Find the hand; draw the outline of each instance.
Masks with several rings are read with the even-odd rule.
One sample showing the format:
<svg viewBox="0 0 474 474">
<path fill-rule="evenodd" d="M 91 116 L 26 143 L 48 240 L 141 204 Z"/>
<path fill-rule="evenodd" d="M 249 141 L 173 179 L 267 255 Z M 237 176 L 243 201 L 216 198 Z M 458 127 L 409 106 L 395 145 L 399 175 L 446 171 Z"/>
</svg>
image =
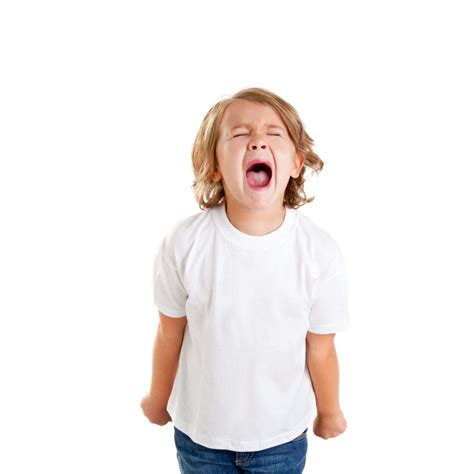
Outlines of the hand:
<svg viewBox="0 0 474 474">
<path fill-rule="evenodd" d="M 166 425 L 169 421 L 173 421 L 171 417 L 167 411 L 166 407 L 161 407 L 157 400 L 153 398 L 149 393 L 141 399 L 141 407 L 145 416 L 147 417 L 150 422 L 162 426 Z"/>
<path fill-rule="evenodd" d="M 347 426 L 347 423 L 341 410 L 332 414 L 320 414 L 318 413 L 313 423 L 313 431 L 315 435 L 324 439 L 332 438 L 337 436 L 345 431 Z"/>
</svg>

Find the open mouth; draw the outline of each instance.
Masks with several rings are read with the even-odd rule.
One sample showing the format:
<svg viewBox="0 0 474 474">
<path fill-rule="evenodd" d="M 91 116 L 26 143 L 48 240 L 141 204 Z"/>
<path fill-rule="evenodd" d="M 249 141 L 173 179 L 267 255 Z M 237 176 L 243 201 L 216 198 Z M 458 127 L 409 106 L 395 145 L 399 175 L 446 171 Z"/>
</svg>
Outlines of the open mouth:
<svg viewBox="0 0 474 474">
<path fill-rule="evenodd" d="M 263 162 L 259 162 L 261 163 L 256 163 L 249 167 L 246 173 L 247 181 L 250 187 L 257 189 L 261 189 L 267 187 L 271 181 L 272 175 L 272 170 L 270 166 Z"/>
</svg>

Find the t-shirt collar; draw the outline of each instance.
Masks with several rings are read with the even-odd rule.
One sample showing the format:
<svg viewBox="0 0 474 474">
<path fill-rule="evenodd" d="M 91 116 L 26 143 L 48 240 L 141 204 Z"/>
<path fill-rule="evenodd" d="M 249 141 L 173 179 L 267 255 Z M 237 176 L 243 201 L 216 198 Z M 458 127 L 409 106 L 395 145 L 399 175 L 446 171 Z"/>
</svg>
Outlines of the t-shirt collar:
<svg viewBox="0 0 474 474">
<path fill-rule="evenodd" d="M 281 246 L 288 238 L 295 227 L 297 222 L 298 214 L 296 209 L 285 207 L 285 216 L 281 225 L 276 229 L 268 234 L 257 236 L 249 235 L 235 228 L 229 220 L 225 210 L 225 202 L 220 205 L 210 209 L 216 226 L 223 236 L 234 245 L 247 250 L 262 251 L 275 248 Z"/>
</svg>

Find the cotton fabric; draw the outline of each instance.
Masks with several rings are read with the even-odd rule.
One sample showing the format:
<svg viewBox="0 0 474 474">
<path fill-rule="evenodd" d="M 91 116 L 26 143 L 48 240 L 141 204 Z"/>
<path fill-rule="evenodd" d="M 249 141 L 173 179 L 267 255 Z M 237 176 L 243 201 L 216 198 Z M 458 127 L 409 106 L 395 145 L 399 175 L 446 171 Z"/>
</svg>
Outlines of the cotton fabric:
<svg viewBox="0 0 474 474">
<path fill-rule="evenodd" d="M 167 232 L 158 245 L 154 262 L 154 304 L 167 317 L 187 317 L 178 370 L 167 407 L 175 426 L 197 443 L 209 448 L 252 452 L 272 447 L 292 440 L 311 424 L 316 414 L 316 402 L 306 362 L 306 331 L 321 334 L 336 333 L 350 328 L 348 309 L 348 279 L 344 257 L 334 238 L 299 210 L 285 207 L 284 221 L 275 231 L 260 236 L 246 235 L 229 222 L 224 203 L 219 206 L 201 211 L 178 222 Z"/>
</svg>

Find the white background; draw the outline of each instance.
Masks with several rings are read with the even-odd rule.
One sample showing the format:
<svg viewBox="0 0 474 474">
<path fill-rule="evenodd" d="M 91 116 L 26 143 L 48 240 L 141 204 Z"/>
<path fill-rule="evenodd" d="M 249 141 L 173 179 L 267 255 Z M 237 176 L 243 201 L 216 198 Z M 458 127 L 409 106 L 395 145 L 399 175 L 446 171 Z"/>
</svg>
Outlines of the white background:
<svg viewBox="0 0 474 474">
<path fill-rule="evenodd" d="M 246 1 L 232 2 L 56 1 L 32 2 L 3 0 L 0 9 L 0 103 L 1 309 L 0 471 L 7 473 L 178 473 L 172 425 L 154 426 L 143 416 L 139 403 L 150 383 L 152 345 L 159 317 L 152 300 L 152 263 L 157 243 L 176 221 L 200 211 L 192 193 L 191 146 L 205 113 L 215 102 L 248 86 L 266 87 L 295 105 L 325 164 L 323 172 L 308 182 L 306 190 L 316 201 L 300 209 L 336 238 L 346 256 L 350 280 L 351 331 L 335 336 L 339 355 L 341 405 L 349 426 L 344 434 L 326 441 L 310 432 L 305 472 L 378 474 L 432 472 L 473 472 L 472 348 L 473 290 L 472 170 L 474 117 L 473 20 L 468 1 Z"/>
</svg>

